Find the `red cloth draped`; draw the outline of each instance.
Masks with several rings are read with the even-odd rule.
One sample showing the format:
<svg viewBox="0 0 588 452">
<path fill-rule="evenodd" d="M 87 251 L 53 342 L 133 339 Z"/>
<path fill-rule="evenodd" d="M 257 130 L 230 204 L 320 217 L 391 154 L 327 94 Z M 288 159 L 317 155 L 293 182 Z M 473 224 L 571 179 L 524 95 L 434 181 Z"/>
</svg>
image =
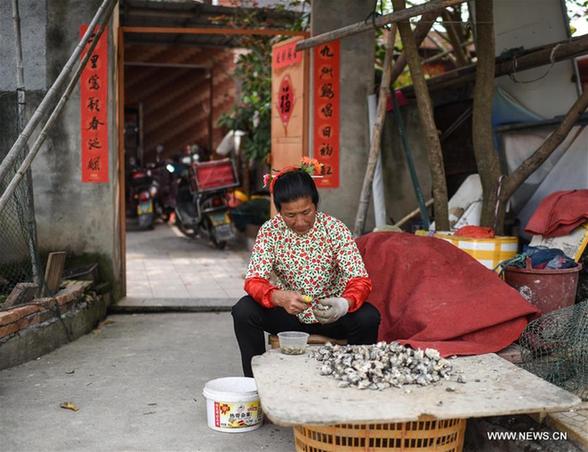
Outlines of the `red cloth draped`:
<svg viewBox="0 0 588 452">
<path fill-rule="evenodd" d="M 588 189 L 581 190 L 559 191 L 551 194 L 542 200 L 540 204 L 526 226 L 525 231 L 534 234 L 538 234 L 547 237 L 555 237 L 567 235 L 579 226 L 588 221 Z"/>
<path fill-rule="evenodd" d="M 487 269 L 466 253 L 448 242 L 432 237 L 421 237 L 403 233 L 376 232 L 365 235 L 356 240 L 374 287 L 368 300 L 379 310 L 382 318 L 379 331 L 379 340 L 396 341 L 419 348 L 429 347 L 438 349 L 443 356 L 458 355 L 472 355 L 496 352 L 508 346 L 518 338 L 532 316 L 538 315 L 539 311 L 520 296 L 518 292 L 499 279 L 497 274 Z"/>
</svg>

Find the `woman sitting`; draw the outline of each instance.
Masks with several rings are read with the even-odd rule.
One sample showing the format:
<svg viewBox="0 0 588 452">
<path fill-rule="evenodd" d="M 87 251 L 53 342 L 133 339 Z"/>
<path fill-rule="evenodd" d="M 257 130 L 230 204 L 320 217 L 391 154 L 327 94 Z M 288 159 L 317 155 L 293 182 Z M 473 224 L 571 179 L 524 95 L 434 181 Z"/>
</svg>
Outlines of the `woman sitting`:
<svg viewBox="0 0 588 452">
<path fill-rule="evenodd" d="M 264 330 L 273 335 L 283 331 L 302 331 L 312 334 L 318 334 L 338 339 L 347 339 L 349 344 L 371 344 L 376 342 L 380 317 L 378 311 L 365 301 L 371 290 L 371 282 L 356 244 L 348 228 L 339 220 L 317 210 L 319 199 L 318 191 L 311 175 L 318 164 L 308 161 L 299 168 L 289 168 L 281 172 L 271 180 L 270 189 L 278 214 L 264 224 L 259 231 L 251 256 L 244 288 L 249 295 L 242 298 L 232 308 L 235 333 L 240 349 L 244 374 L 252 377 L 251 357 L 265 353 Z M 277 278 L 277 285 L 269 283 L 272 272 Z"/>
</svg>

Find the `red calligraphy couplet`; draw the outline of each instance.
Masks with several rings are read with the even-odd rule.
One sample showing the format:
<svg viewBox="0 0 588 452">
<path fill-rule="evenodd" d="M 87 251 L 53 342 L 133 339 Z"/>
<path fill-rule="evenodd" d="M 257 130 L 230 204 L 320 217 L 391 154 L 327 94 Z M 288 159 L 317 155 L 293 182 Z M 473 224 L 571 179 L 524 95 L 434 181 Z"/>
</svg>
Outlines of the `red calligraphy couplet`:
<svg viewBox="0 0 588 452">
<path fill-rule="evenodd" d="M 108 95 L 107 30 L 105 29 L 83 71 L 80 78 L 81 136 L 81 149 L 82 183 L 109 183 L 108 161 L 109 156 L 108 145 L 107 101 Z M 87 29 L 87 24 L 80 26 L 80 36 L 83 36 Z M 85 53 L 81 54 L 83 58 L 90 44 L 87 44 Z"/>
<path fill-rule="evenodd" d="M 340 100 L 339 80 L 340 70 L 340 50 L 339 41 L 333 41 L 314 48 L 314 72 L 313 76 L 314 88 L 314 122 L 313 141 L 314 157 L 323 165 L 322 178 L 316 179 L 317 187 L 322 188 L 339 188 L 339 132 Z"/>
</svg>

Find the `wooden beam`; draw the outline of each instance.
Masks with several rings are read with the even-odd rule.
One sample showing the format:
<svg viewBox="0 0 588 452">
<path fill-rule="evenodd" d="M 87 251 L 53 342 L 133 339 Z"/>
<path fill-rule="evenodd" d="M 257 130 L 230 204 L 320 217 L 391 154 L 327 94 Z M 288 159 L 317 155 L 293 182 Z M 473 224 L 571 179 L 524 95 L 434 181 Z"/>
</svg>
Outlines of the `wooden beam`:
<svg viewBox="0 0 588 452">
<path fill-rule="evenodd" d="M 562 41 L 524 51 L 524 52 L 516 57 L 516 71 L 519 72 L 550 64 L 552 56 L 554 63 L 582 55 L 588 54 L 588 34 L 570 40 Z M 472 64 L 443 74 L 429 79 L 427 83 L 430 91 L 438 90 L 461 85 L 475 80 L 476 72 L 476 64 Z M 515 65 L 515 58 L 498 56 L 495 60 L 496 64 L 495 73 L 497 77 L 513 73 L 513 68 Z M 402 89 L 405 94 L 410 97 L 414 97 L 414 88 L 410 86 Z"/>
<path fill-rule="evenodd" d="M 416 93 L 418 110 L 421 121 L 421 125 L 427 149 L 432 182 L 436 226 L 438 230 L 449 230 L 448 209 L 448 196 L 442 150 L 434 118 L 432 102 L 427 86 L 413 32 L 408 22 L 399 22 L 398 29 L 400 34 Z M 405 7 L 405 0 L 392 0 L 394 8 L 400 11 Z"/>
<path fill-rule="evenodd" d="M 279 35 L 290 36 L 308 36 L 308 32 L 277 29 L 256 29 L 234 28 L 213 28 L 201 27 L 197 28 L 191 27 L 145 27 L 123 26 L 121 30 L 125 33 L 160 34 L 178 34 L 201 35 L 252 35 L 275 36 Z M 450 1 L 457 2 L 457 0 L 443 0 Z"/>
<path fill-rule="evenodd" d="M 146 103 L 146 109 L 145 119 L 149 122 L 150 130 L 155 129 L 160 120 L 165 117 L 167 112 L 171 109 L 177 110 L 182 106 L 187 103 L 189 104 L 190 94 L 195 92 L 204 81 L 204 77 L 201 75 L 193 80 L 181 79 L 171 91 L 169 87 L 175 84 L 169 84 L 167 90 L 165 85 L 159 92 L 154 92 L 150 97 L 142 97 L 137 100 Z M 170 92 L 170 96 L 162 96 L 161 91 Z"/>
<path fill-rule="evenodd" d="M 153 69 L 146 73 L 143 79 L 137 80 L 133 83 L 126 83 L 125 86 L 127 97 L 126 101 L 128 105 L 131 105 L 149 97 L 154 94 L 161 95 L 161 89 L 169 85 L 173 84 L 174 81 L 178 82 L 191 72 L 201 75 L 201 71 L 190 69 L 178 69 L 171 71 L 163 71 L 170 73 L 168 74 L 162 75 L 161 70 Z M 129 92 L 133 92 L 133 96 L 129 96 Z"/>
<path fill-rule="evenodd" d="M 435 11 L 439 11 L 447 7 L 463 3 L 467 0 L 432 0 L 427 3 L 391 13 L 376 18 L 372 21 L 366 20 L 359 22 L 309 38 L 299 42 L 296 46 L 296 50 L 298 51 L 310 48 L 341 38 L 353 35 L 386 25 L 403 21 L 406 21 L 411 18 Z"/>
<path fill-rule="evenodd" d="M 139 60 L 139 59 L 144 61 L 153 60 L 155 56 L 163 52 L 169 46 L 163 46 L 135 44 L 125 44 L 125 63 L 131 61 Z"/>
<path fill-rule="evenodd" d="M 437 12 L 431 12 L 422 16 L 420 20 L 416 25 L 414 32 L 415 39 L 417 47 L 419 48 L 431 29 L 433 24 L 439 13 Z M 407 64 L 406 60 L 406 56 L 403 51 L 398 57 L 392 69 L 391 80 L 391 84 L 395 83 L 397 79 L 402 73 Z"/>
<path fill-rule="evenodd" d="M 469 62 L 466 56 L 463 48 L 461 44 L 455 23 L 453 23 L 452 18 L 448 11 L 444 11 L 442 15 L 443 19 L 443 23 L 447 31 L 453 50 L 455 54 L 457 65 L 461 67 L 467 65 Z"/>
<path fill-rule="evenodd" d="M 60 288 L 66 256 L 66 252 L 51 252 L 48 257 L 45 274 L 45 286 L 43 292 L 43 296 L 53 296 L 57 291 Z"/>
<path fill-rule="evenodd" d="M 208 125 L 208 150 L 211 154 L 213 151 L 212 147 L 213 145 L 213 113 L 214 107 L 213 103 L 214 99 L 214 87 L 213 76 L 214 72 L 212 67 L 207 74 L 209 78 L 209 102 Z"/>
<path fill-rule="evenodd" d="M 174 53 L 173 48 L 169 47 L 165 52 L 158 54 L 157 61 L 165 61 L 169 64 L 181 64 L 185 63 L 190 64 L 196 61 L 203 62 L 202 51 L 195 47 L 193 52 L 177 51 Z M 130 76 L 127 84 L 126 82 L 126 89 L 131 89 L 138 84 L 153 77 L 153 74 L 159 74 L 161 68 L 146 68 L 143 70 L 132 69 L 126 73 Z M 178 68 L 177 71 L 191 68 Z M 209 51 L 209 55 L 215 53 Z"/>
<path fill-rule="evenodd" d="M 483 0 L 476 0 L 475 7 L 475 18 L 477 25 L 476 44 L 477 67 L 473 96 L 472 129 L 472 140 L 476 164 L 481 181 L 483 202 L 480 221 L 479 225 L 485 227 L 495 227 L 495 219 L 498 185 L 501 174 L 500 162 L 495 148 L 492 122 L 493 102 L 495 90 L 495 49 L 494 12 L 493 1 Z"/>
<path fill-rule="evenodd" d="M 375 121 L 372 127 L 371 134 L 370 146 L 367 165 L 363 181 L 353 232 L 355 237 L 359 237 L 363 233 L 371 196 L 373 180 L 377 162 L 381 151 L 381 137 L 386 114 L 387 99 L 390 92 L 394 45 L 398 27 L 394 26 L 391 31 L 385 31 L 385 54 L 382 80 L 380 85 L 379 96 Z"/>
<path fill-rule="evenodd" d="M 126 296 L 127 283 L 126 278 L 126 193 L 125 186 L 126 182 L 125 178 L 126 174 L 125 149 L 125 138 L 124 134 L 125 130 L 125 91 L 124 68 L 125 54 L 124 35 L 119 25 L 117 32 L 117 41 L 116 45 L 117 57 L 116 65 L 117 83 L 116 92 L 117 118 L 116 123 L 118 134 L 118 147 L 117 158 L 118 162 L 117 166 L 118 172 L 117 176 L 118 182 L 118 221 L 119 245 L 120 271 L 119 275 L 120 281 L 120 291 L 119 295 L 122 297 Z"/>
<path fill-rule="evenodd" d="M 199 64 L 177 63 L 149 62 L 125 62 L 124 65 L 127 66 L 148 67 L 167 68 L 180 68 L 197 69 L 208 70 L 212 67 L 208 64 Z"/>
<path fill-rule="evenodd" d="M 420 207 L 418 207 L 412 211 L 395 223 L 393 226 L 398 227 L 400 227 L 410 220 L 418 215 L 421 211 L 420 212 Z M 430 199 L 425 203 L 425 207 L 429 207 L 434 204 L 434 199 Z"/>
</svg>

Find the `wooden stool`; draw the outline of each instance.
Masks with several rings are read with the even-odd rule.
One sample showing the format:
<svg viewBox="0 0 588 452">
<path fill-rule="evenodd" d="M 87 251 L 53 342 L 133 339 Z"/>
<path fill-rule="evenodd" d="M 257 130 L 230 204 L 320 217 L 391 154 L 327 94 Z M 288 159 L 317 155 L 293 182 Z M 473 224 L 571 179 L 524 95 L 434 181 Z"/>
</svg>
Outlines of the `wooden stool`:
<svg viewBox="0 0 588 452">
<path fill-rule="evenodd" d="M 347 345 L 348 341 L 345 339 L 335 339 L 320 335 L 311 334 L 309 337 L 308 342 L 309 345 L 323 345 L 329 342 L 333 344 L 343 345 Z M 271 347 L 273 349 L 279 348 L 279 339 L 277 335 L 269 335 L 268 339 L 268 343 Z"/>
</svg>

